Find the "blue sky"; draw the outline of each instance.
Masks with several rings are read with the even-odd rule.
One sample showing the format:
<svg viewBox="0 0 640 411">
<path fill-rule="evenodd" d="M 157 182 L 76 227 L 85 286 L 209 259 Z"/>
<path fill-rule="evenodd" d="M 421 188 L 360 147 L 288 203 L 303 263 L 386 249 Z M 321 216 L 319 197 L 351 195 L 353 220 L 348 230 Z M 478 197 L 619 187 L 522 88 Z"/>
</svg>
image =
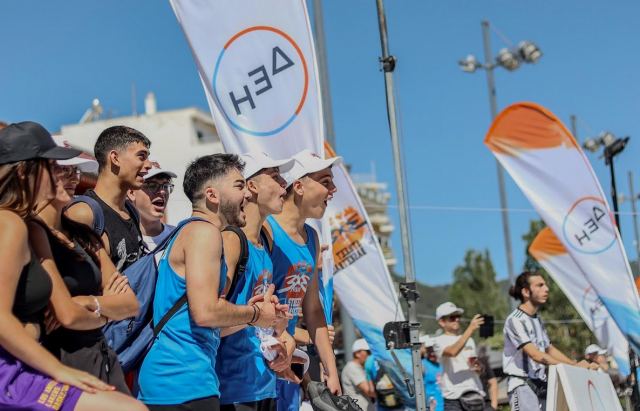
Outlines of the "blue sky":
<svg viewBox="0 0 640 411">
<path fill-rule="evenodd" d="M 399 59 L 395 77 L 409 190 L 417 279 L 430 284 L 446 284 L 468 248 L 489 249 L 500 279 L 507 276 L 500 216 L 497 186 L 495 160 L 481 142 L 490 122 L 486 83 L 483 71 L 472 75 L 460 72 L 456 62 L 470 52 L 482 57 L 481 19 L 488 19 L 503 35 L 492 35 L 494 53 L 505 45 L 502 36 L 515 43 L 526 39 L 536 42 L 545 53 L 538 65 L 527 65 L 515 72 L 495 71 L 499 107 L 521 100 L 535 101 L 549 108 L 568 124 L 570 114 L 578 115 L 578 135 L 581 139 L 607 130 L 632 137 L 629 147 L 617 158 L 618 190 L 628 194 L 627 171 L 636 172 L 636 187 L 640 192 L 640 171 L 635 160 L 640 152 L 640 79 L 638 50 L 640 4 L 630 1 L 606 2 L 568 0 L 560 2 L 490 1 L 439 1 L 407 0 L 386 2 L 390 50 Z M 160 110 L 194 106 L 208 109 L 188 46 L 167 2 L 155 0 L 128 2 L 10 0 L 2 3 L 0 10 L 5 18 L 0 26 L 0 118 L 7 121 L 36 120 L 55 131 L 62 125 L 77 122 L 95 96 L 114 116 L 131 114 L 131 83 L 135 83 L 138 93 L 138 110 L 142 110 L 144 94 L 154 90 Z M 378 180 L 388 182 L 396 205 L 393 170 L 385 104 L 383 76 L 378 65 L 380 49 L 375 0 L 325 0 L 324 9 L 330 81 L 338 152 L 352 164 L 355 173 L 368 173 L 374 163 Z M 536 214 L 507 175 L 507 185 L 515 266 L 518 271 L 524 260 L 524 244 L 520 238 Z M 625 214 L 620 221 L 629 257 L 636 259 L 631 216 Z M 607 194 L 610 186 L 607 169 L 596 155 L 589 156 Z M 393 239 L 397 256 L 401 256 L 398 232 Z M 622 203 L 621 212 L 630 213 L 630 202 Z"/>
</svg>

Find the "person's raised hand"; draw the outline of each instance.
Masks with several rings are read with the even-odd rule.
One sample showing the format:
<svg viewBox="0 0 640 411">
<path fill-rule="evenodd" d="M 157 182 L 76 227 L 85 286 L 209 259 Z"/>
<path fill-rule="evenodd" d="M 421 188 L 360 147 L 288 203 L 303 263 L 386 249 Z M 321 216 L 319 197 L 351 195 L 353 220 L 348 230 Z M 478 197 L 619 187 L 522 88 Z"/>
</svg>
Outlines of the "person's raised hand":
<svg viewBox="0 0 640 411">
<path fill-rule="evenodd" d="M 481 325 L 483 325 L 485 320 L 483 315 L 477 314 L 472 318 L 472 319 L 467 329 L 473 332 L 480 328 Z"/>
</svg>

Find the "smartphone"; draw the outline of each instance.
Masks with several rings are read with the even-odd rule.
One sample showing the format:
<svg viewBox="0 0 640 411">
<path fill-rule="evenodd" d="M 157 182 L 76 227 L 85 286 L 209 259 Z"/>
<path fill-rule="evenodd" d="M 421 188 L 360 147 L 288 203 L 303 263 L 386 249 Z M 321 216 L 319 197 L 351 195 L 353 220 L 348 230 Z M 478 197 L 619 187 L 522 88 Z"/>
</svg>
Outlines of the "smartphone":
<svg viewBox="0 0 640 411">
<path fill-rule="evenodd" d="M 479 330 L 479 334 L 481 338 L 488 338 L 493 336 L 494 334 L 494 319 L 493 315 L 483 314 L 484 320 L 484 324 L 481 325 Z"/>
</svg>

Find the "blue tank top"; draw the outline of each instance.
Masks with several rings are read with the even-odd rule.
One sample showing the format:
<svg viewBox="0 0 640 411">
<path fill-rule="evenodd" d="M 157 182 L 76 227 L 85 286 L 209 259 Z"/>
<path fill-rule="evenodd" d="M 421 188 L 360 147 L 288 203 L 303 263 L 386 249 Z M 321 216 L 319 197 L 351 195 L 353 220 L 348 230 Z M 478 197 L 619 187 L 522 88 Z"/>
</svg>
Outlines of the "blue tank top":
<svg viewBox="0 0 640 411">
<path fill-rule="evenodd" d="M 269 216 L 267 221 L 273 232 L 273 244 L 271 252 L 271 256 L 273 263 L 273 281 L 275 285 L 277 295 L 281 303 L 289 305 L 289 311 L 293 316 L 287 327 L 288 332 L 293 335 L 299 316 L 302 311 L 302 302 L 313 277 L 316 255 L 315 231 L 308 224 L 304 225 L 307 236 L 306 244 L 298 244 L 288 235 L 273 217 Z"/>
<path fill-rule="evenodd" d="M 222 339 L 220 345 L 216 367 L 217 374 L 220 380 L 220 404 L 227 404 L 258 401 L 269 398 L 276 398 L 276 375 L 268 366 L 260 350 L 260 341 L 256 334 L 256 327 L 250 326 Z M 244 275 L 239 279 L 235 289 L 228 298 L 230 302 L 240 305 L 245 305 L 252 296 L 263 294 L 272 280 L 273 265 L 267 252 L 264 248 L 255 246 L 248 240 L 249 257 Z"/>
<path fill-rule="evenodd" d="M 219 328 L 202 327 L 195 324 L 190 316 L 188 304 L 184 304 L 164 326 L 141 366 L 139 377 L 140 392 L 138 398 L 146 404 L 179 404 L 196 399 L 213 396 L 219 396 L 219 381 L 215 372 L 216 354 L 221 336 Z M 158 265 L 158 277 L 153 307 L 154 326 L 186 291 L 186 279 L 177 274 L 170 265 L 168 258 L 177 235 L 169 244 Z M 226 265 L 222 257 L 220 272 L 219 294 L 224 288 L 226 277 Z"/>
</svg>

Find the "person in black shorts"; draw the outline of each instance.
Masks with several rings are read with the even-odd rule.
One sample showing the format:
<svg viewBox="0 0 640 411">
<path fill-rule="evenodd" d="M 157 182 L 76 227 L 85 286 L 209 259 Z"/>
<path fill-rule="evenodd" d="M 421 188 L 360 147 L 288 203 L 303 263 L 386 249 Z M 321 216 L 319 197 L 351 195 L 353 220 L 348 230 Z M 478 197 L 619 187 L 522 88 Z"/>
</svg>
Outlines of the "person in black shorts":
<svg viewBox="0 0 640 411">
<path fill-rule="evenodd" d="M 99 136 L 94 147 L 94 154 L 99 165 L 99 171 L 96 187 L 92 190 L 88 190 L 85 194 L 97 202 L 104 214 L 104 232 L 100 233 L 104 246 L 117 270 L 121 272 L 143 255 L 144 250 L 137 212 L 127 198 L 127 190 L 139 190 L 144 182 L 144 177 L 152 167 L 149 157 L 150 140 L 134 128 L 122 126 L 114 126 L 106 129 Z M 94 217 L 92 209 L 87 203 L 79 202 L 68 208 L 65 214 L 72 220 L 94 228 Z"/>
<path fill-rule="evenodd" d="M 108 320 L 120 320 L 137 315 L 138 301 L 129 287 L 125 277 L 118 273 L 105 250 L 99 237 L 89 227 L 70 220 L 62 215 L 65 206 L 72 200 L 66 189 L 74 175 L 72 166 L 62 166 L 56 163 L 51 168 L 56 179 L 55 198 L 44 207 L 30 225 L 33 240 L 39 242 L 34 248 L 44 267 L 52 276 L 61 277 L 63 281 L 54 281 L 54 295 L 52 299 L 55 311 L 62 324 L 49 320 L 47 324 L 47 334 L 44 339 L 44 345 L 65 364 L 85 371 L 116 387 L 118 391 L 129 394 L 125 379 L 116 354 L 108 345 L 101 328 Z M 74 315 L 73 302 L 85 308 L 83 315 Z"/>
</svg>

